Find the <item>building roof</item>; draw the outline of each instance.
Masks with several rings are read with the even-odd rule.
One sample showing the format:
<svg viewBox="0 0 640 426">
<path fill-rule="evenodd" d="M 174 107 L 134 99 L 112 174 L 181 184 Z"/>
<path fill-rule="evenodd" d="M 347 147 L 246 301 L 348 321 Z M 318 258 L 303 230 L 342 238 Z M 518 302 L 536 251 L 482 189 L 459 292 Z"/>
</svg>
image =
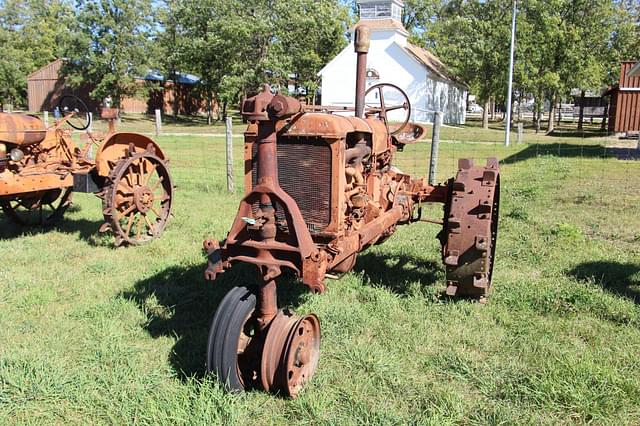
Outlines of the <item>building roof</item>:
<svg viewBox="0 0 640 426">
<path fill-rule="evenodd" d="M 452 72 L 442 63 L 438 57 L 428 50 L 412 44 L 408 42 L 404 50 L 406 51 L 434 73 L 434 74 L 442 79 L 449 80 L 466 87 L 467 85 L 454 76 Z"/>
<path fill-rule="evenodd" d="M 194 85 L 200 82 L 200 78 L 194 75 L 180 72 L 177 72 L 173 75 L 166 79 L 171 80 L 177 83 L 187 85 Z M 150 70 L 147 74 L 143 79 L 149 81 L 165 81 L 165 78 L 163 74 L 156 70 Z"/>
<path fill-rule="evenodd" d="M 637 62 L 631 69 L 627 71 L 627 76 L 630 77 L 640 77 L 640 62 Z"/>
<path fill-rule="evenodd" d="M 57 80 L 59 77 L 59 72 L 62 65 L 63 59 L 59 58 L 49 63 L 34 71 L 27 76 L 27 80 Z"/>
<path fill-rule="evenodd" d="M 396 30 L 406 35 L 409 34 L 402 24 L 402 23 L 396 20 L 391 18 L 385 19 L 379 19 L 361 20 L 350 28 L 350 31 L 354 31 L 358 26 L 362 25 L 366 25 L 371 31 L 392 30 Z"/>
</svg>

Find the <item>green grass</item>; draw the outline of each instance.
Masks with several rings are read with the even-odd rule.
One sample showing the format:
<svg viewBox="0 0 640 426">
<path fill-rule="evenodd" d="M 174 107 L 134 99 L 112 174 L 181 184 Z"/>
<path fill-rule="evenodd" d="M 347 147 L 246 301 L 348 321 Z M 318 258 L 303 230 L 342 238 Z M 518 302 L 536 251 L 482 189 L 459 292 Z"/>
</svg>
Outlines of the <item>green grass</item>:
<svg viewBox="0 0 640 426">
<path fill-rule="evenodd" d="M 390 240 L 361 254 L 354 271 L 336 281 L 329 281 L 327 294 L 312 297 L 300 285 L 282 284 L 282 299 L 300 313 L 314 312 L 321 318 L 323 338 L 320 366 L 310 386 L 294 401 L 257 392 L 231 396 L 203 374 L 208 323 L 225 291 L 247 279 L 246 267 L 231 271 L 215 283 L 204 282 L 201 246 L 204 237 L 224 238 L 233 218 L 241 193 L 225 194 L 224 141 L 216 137 L 162 137 L 158 140 L 169 153 L 176 185 L 175 216 L 162 239 L 144 247 L 113 249 L 110 238 L 98 234 L 101 218 L 99 199 L 80 193 L 62 225 L 47 232 L 18 230 L 0 216 L 0 424 L 124 424 L 563 424 L 638 424 L 640 420 L 640 258 L 640 162 L 615 158 L 626 149 L 604 149 L 602 138 L 539 138 L 538 143 L 502 147 L 500 130 L 470 128 L 447 129 L 441 146 L 438 176 L 441 181 L 455 173 L 456 157 L 497 155 L 503 161 L 501 219 L 493 292 L 488 304 L 445 300 L 436 226 L 422 223 L 400 228 Z M 408 172 L 426 174 L 429 143 L 412 145 L 397 157 L 397 165 Z M 235 144 L 236 183 L 241 189 L 242 145 Z"/>
</svg>

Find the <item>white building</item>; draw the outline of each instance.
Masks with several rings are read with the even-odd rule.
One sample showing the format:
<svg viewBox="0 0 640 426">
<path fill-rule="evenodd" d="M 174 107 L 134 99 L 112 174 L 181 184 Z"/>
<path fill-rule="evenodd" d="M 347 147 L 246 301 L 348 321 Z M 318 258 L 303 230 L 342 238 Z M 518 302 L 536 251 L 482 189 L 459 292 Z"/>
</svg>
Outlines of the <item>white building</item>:
<svg viewBox="0 0 640 426">
<path fill-rule="evenodd" d="M 403 0 L 358 0 L 360 11 L 360 20 L 356 26 L 364 24 L 371 29 L 371 42 L 368 56 L 367 71 L 367 87 L 380 83 L 389 83 L 397 85 L 407 93 L 412 106 L 412 122 L 432 122 L 436 110 L 444 113 L 443 122 L 453 124 L 464 124 L 466 111 L 467 86 L 455 79 L 440 60 L 429 51 L 408 42 L 409 34 L 401 23 L 401 16 L 404 5 Z M 322 101 L 323 105 L 354 106 L 356 56 L 352 42 L 319 72 L 322 79 Z"/>
</svg>

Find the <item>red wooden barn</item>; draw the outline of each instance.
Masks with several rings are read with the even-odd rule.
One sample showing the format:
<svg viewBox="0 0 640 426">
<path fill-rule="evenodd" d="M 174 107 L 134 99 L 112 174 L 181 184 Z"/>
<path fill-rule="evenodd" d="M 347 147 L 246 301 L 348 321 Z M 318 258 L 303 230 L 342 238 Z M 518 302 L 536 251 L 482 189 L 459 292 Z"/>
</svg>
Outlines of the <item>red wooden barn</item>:
<svg viewBox="0 0 640 426">
<path fill-rule="evenodd" d="M 144 79 L 137 79 L 138 85 L 153 84 L 158 85 L 158 90 L 152 91 L 145 97 L 127 97 L 122 100 L 121 109 L 127 113 L 152 113 L 156 109 L 161 109 L 166 114 L 171 114 L 175 102 L 180 114 L 194 114 L 206 112 L 206 101 L 202 100 L 198 93 L 194 88 L 196 83 L 194 76 L 184 75 L 178 76 L 178 82 L 168 81 L 163 81 L 162 77 L 151 73 Z M 61 96 L 67 94 L 73 94 L 83 99 L 92 112 L 97 112 L 101 103 L 97 100 L 91 99 L 90 94 L 92 88 L 90 82 L 78 88 L 72 88 L 66 85 L 64 78 L 61 74 L 63 59 L 58 59 L 35 71 L 28 76 L 28 106 L 30 112 L 45 111 L 52 111 L 58 103 Z M 192 77 L 191 81 L 186 77 Z"/>
<path fill-rule="evenodd" d="M 632 61 L 624 61 L 621 65 L 621 69 L 619 83 L 608 91 L 606 95 L 610 95 L 609 120 L 608 128 L 610 132 L 619 133 L 635 133 L 640 131 L 640 62 Z"/>
</svg>

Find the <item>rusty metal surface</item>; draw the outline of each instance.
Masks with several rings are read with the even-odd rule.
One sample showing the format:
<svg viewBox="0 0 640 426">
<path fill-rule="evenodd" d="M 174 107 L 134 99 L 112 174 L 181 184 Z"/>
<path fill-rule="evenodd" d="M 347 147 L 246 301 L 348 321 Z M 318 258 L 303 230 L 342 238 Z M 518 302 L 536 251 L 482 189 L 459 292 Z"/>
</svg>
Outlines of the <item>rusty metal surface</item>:
<svg viewBox="0 0 640 426">
<path fill-rule="evenodd" d="M 425 179 L 415 179 L 392 166 L 394 153 L 406 143 L 413 143 L 424 135 L 425 127 L 404 122 L 389 129 L 387 112 L 402 109 L 410 116 L 409 100 L 390 106 L 381 98 L 379 106 L 367 108 L 364 104 L 364 77 L 359 71 L 366 66 L 366 29 L 356 36 L 358 70 L 355 116 L 349 117 L 333 114 L 346 108 L 306 106 L 289 97 L 273 93 L 266 84 L 261 93 L 243 103 L 242 114 L 249 122 L 245 135 L 245 194 L 227 237 L 223 241 L 205 240 L 204 247 L 209 260 L 204 278 L 212 280 L 238 262 L 254 265 L 259 278 L 256 292 L 257 307 L 251 318 L 259 330 L 252 338 L 253 365 L 260 363 L 260 369 L 252 367 L 252 382 L 265 390 L 295 397 L 315 372 L 319 352 L 320 330 L 318 319 L 313 314 L 300 318 L 288 311 L 278 310 L 276 284 L 284 270 L 290 270 L 314 293 L 325 292 L 327 272 L 346 273 L 355 265 L 358 253 L 391 237 L 399 225 L 421 221 L 439 224 L 443 228 L 438 237 L 441 241 L 447 276 L 447 294 L 485 298 L 491 282 L 497 232 L 499 193 L 499 169 L 496 159 L 490 159 L 485 167 L 475 167 L 470 160 L 461 160 L 459 174 L 442 185 L 430 186 Z M 441 203 L 444 207 L 444 221 L 422 218 L 421 203 Z M 208 369 L 215 372 L 230 366 L 214 362 Z M 217 319 L 226 308 L 222 305 L 216 314 Z"/>
<path fill-rule="evenodd" d="M 484 298 L 488 295 L 491 283 L 497 234 L 497 220 L 499 204 L 499 167 L 496 159 L 489 159 L 485 167 L 476 167 L 471 160 L 460 160 L 458 175 L 450 182 L 451 202 L 444 219 L 443 240 L 443 260 L 446 266 L 447 294 L 451 296 L 466 296 Z"/>
<path fill-rule="evenodd" d="M 356 28 L 355 35 L 354 46 L 357 57 L 356 70 L 356 82 L 355 105 L 355 116 L 358 118 L 364 118 L 365 96 L 366 72 L 367 62 L 367 55 L 369 50 L 370 40 L 370 30 L 365 26 L 360 26 Z"/>
<path fill-rule="evenodd" d="M 318 318 L 314 315 L 307 315 L 301 318 L 289 312 L 280 311 L 271 323 L 264 344 L 261 362 L 261 383 L 264 390 L 272 392 L 279 392 L 291 397 L 296 397 L 303 387 L 313 376 L 318 365 L 320 346 L 320 324 Z"/>
<path fill-rule="evenodd" d="M 111 171 L 100 194 L 103 201 L 103 214 L 106 222 L 100 230 L 104 232 L 108 230 L 114 234 L 116 246 L 125 245 L 140 245 L 160 237 L 166 226 L 172 211 L 173 189 L 172 179 L 166 163 L 151 150 L 137 151 L 133 143 L 127 150 L 126 157 L 118 161 Z"/>
<path fill-rule="evenodd" d="M 6 113 L 0 113 L 0 142 L 18 145 L 19 146 L 32 144 L 42 142 L 46 135 L 46 130 L 43 122 L 37 118 L 29 115 Z"/>
<path fill-rule="evenodd" d="M 148 137 L 132 133 L 113 133 L 103 140 L 92 134 L 87 134 L 84 147 L 79 147 L 72 141 L 70 127 L 83 128 L 90 124 L 84 112 L 82 101 L 69 95 L 62 98 L 59 110 L 66 114 L 46 130 L 44 123 L 36 117 L 26 115 L 0 113 L 0 204 L 8 218 L 22 225 L 51 225 L 61 219 L 64 212 L 71 203 L 71 190 L 83 190 L 81 185 L 74 189 L 74 176 L 90 178 L 92 183 L 91 189 L 85 185 L 85 191 L 100 190 L 96 194 L 103 199 L 103 212 L 106 223 L 102 226 L 101 231 L 112 229 L 117 244 L 137 244 L 159 237 L 170 215 L 173 190 L 166 157 L 158 145 Z M 93 145 L 98 146 L 96 160 L 90 158 L 89 153 Z M 33 217 L 40 220 L 30 220 L 29 215 Z"/>
</svg>

